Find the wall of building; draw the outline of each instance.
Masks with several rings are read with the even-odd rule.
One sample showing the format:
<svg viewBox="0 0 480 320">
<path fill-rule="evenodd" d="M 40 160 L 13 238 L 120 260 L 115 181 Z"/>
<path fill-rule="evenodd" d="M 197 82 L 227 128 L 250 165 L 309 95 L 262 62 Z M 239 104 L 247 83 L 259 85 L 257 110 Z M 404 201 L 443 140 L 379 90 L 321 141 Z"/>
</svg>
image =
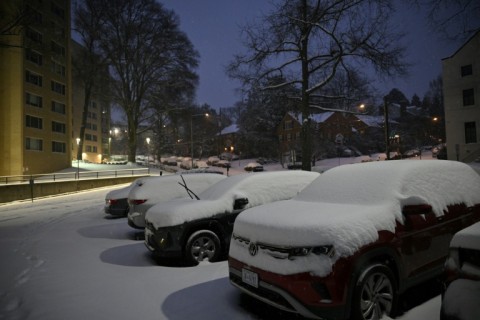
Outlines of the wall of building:
<svg viewBox="0 0 480 320">
<path fill-rule="evenodd" d="M 15 46 L 0 46 L 1 70 L 0 94 L 1 117 L 0 136 L 3 141 L 0 147 L 1 155 L 0 175 L 36 174 L 57 171 L 71 166 L 71 113 L 70 88 L 71 64 L 69 44 L 70 34 L 70 1 L 51 0 L 53 1 L 32 1 L 25 5 L 35 12 L 25 22 L 26 28 L 18 27 Z M 15 11 L 23 9 L 21 2 L 13 0 L 5 0 L 10 5 L 5 7 Z M 54 101 L 64 105 L 64 111 L 56 113 L 51 106 Z"/>
<path fill-rule="evenodd" d="M 463 160 L 471 154 L 477 152 L 480 148 L 480 54 L 480 32 L 476 32 L 478 33 L 472 38 L 452 56 L 443 60 L 443 83 L 446 129 L 446 138 L 448 157 L 449 160 Z M 474 122 L 476 127 L 476 142 L 466 143 L 465 130 L 465 123 Z M 473 89 L 475 103 L 471 105 L 464 105 L 463 92 L 468 89 Z M 472 67 L 472 74 L 462 76 L 461 68 L 469 65 Z"/>
</svg>

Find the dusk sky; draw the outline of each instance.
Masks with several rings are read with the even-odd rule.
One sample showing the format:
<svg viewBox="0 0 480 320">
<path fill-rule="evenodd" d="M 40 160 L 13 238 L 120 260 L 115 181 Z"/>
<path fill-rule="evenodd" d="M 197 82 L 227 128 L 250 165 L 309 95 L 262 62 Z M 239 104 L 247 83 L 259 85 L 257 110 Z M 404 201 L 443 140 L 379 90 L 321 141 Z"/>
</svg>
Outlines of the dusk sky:
<svg viewBox="0 0 480 320">
<path fill-rule="evenodd" d="M 243 48 L 240 39 L 240 26 L 257 17 L 263 12 L 268 12 L 270 7 L 270 1 L 264 0 L 239 0 L 235 1 L 215 0 L 161 0 L 165 7 L 174 10 L 180 18 L 181 23 L 180 28 L 186 33 L 196 49 L 200 54 L 200 64 L 197 70 L 200 77 L 200 81 L 197 93 L 197 103 L 201 104 L 206 103 L 215 109 L 232 106 L 241 98 L 234 90 L 240 87 L 240 83 L 227 77 L 225 73 L 225 67 L 232 59 L 234 54 L 242 52 Z M 447 42 L 429 30 L 425 12 L 421 12 L 417 8 L 406 5 L 404 0 L 394 2 L 398 6 L 396 15 L 392 17 L 392 24 L 407 35 L 403 40 L 407 48 L 407 58 L 412 65 L 409 78 L 400 79 L 379 80 L 377 87 L 381 96 L 387 93 L 393 88 L 399 88 L 409 100 L 415 92 L 422 99 L 428 88 L 429 82 L 441 74 L 441 59 L 450 56 L 462 43 Z"/>
</svg>

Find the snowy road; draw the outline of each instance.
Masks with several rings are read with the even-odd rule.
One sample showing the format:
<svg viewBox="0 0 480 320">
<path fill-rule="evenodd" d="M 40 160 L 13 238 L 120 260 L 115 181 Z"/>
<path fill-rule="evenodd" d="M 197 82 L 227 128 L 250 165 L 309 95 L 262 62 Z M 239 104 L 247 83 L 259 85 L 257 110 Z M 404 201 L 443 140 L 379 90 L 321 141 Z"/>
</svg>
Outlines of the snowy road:
<svg viewBox="0 0 480 320">
<path fill-rule="evenodd" d="M 151 259 L 142 241 L 135 240 L 140 234 L 128 226 L 125 218 L 110 219 L 104 215 L 103 206 L 105 193 L 117 187 L 98 190 L 25 202 L 0 205 L 0 319 L 70 320 L 83 319 L 157 319 L 290 319 L 295 318 L 243 296 L 229 284 L 226 261 L 202 264 L 196 267 L 185 267 L 178 265 L 160 266 Z M 440 301 L 439 296 L 407 312 L 401 320 L 426 319 L 435 320 L 439 318 L 438 313 Z"/>
</svg>

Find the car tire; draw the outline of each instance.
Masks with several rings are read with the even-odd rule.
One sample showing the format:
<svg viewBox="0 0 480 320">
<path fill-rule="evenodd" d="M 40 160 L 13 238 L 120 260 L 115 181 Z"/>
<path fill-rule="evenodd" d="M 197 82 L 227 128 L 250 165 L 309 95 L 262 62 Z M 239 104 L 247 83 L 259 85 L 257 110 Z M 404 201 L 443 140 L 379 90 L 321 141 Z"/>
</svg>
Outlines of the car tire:
<svg viewBox="0 0 480 320">
<path fill-rule="evenodd" d="M 186 244 L 185 251 L 185 257 L 186 261 L 196 266 L 199 262 L 207 260 L 207 261 L 212 262 L 217 261 L 221 253 L 221 246 L 220 241 L 217 235 L 213 232 L 209 230 L 201 230 L 193 233 L 189 238 Z"/>
<path fill-rule="evenodd" d="M 396 280 L 390 268 L 384 265 L 371 265 L 363 269 L 360 276 L 357 280 L 354 291 L 352 306 L 352 319 L 357 320 L 377 320 L 381 319 L 383 315 L 393 316 L 395 312 L 398 297 Z"/>
</svg>

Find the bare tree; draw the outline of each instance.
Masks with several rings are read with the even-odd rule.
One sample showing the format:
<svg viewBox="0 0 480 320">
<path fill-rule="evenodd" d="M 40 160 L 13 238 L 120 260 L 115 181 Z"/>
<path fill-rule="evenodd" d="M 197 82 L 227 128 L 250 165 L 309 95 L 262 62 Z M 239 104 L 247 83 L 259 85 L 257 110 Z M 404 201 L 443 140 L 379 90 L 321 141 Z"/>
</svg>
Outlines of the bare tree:
<svg viewBox="0 0 480 320">
<path fill-rule="evenodd" d="M 301 95 L 293 98 L 300 100 L 302 118 L 306 120 L 302 125 L 302 169 L 311 170 L 312 145 L 310 116 L 313 108 L 325 109 L 325 105 L 321 103 L 330 98 L 341 98 L 329 96 L 324 90 L 341 69 L 346 77 L 350 77 L 352 70 L 372 65 L 378 73 L 388 76 L 403 74 L 407 71 L 404 62 L 404 49 L 398 44 L 400 35 L 392 32 L 388 25 L 392 12 L 391 1 L 383 0 L 343 0 L 301 0 L 289 1 L 285 0 L 275 6 L 271 13 L 265 16 L 257 23 L 247 25 L 243 31 L 247 53 L 235 57 L 228 70 L 230 75 L 243 80 L 245 85 L 250 86 L 258 84 L 264 78 L 282 77 L 287 80 L 268 88 L 279 88 L 291 85 L 297 86 Z"/>
<path fill-rule="evenodd" d="M 480 29 L 480 2 L 477 0 L 411 0 L 411 2 L 417 5 L 426 7 L 429 22 L 434 31 L 439 33 L 445 38 L 451 40 L 458 40 L 462 42 L 469 38 Z"/>
<path fill-rule="evenodd" d="M 96 16 L 101 12 L 101 21 L 95 35 L 99 41 L 100 54 L 107 59 L 110 67 L 110 74 L 113 79 L 112 92 L 116 102 L 125 113 L 128 129 L 128 161 L 134 162 L 137 148 L 137 130 L 140 124 L 152 115 L 151 106 L 148 99 L 157 88 L 162 85 L 179 66 L 192 70 L 196 68 L 198 54 L 185 34 L 179 30 L 179 24 L 178 17 L 171 11 L 167 10 L 159 3 L 153 0 L 116 0 L 112 1 L 98 0 L 87 0 L 95 4 L 87 9 Z"/>
<path fill-rule="evenodd" d="M 82 115 L 79 135 L 80 141 L 77 151 L 77 159 L 81 159 L 85 140 L 85 133 L 88 111 L 93 94 L 99 94 L 106 95 L 108 92 L 108 66 L 106 57 L 102 56 L 100 48 L 100 31 L 103 23 L 102 19 L 104 11 L 108 9 L 106 5 L 94 0 L 83 0 L 82 6 L 76 7 L 74 20 L 75 30 L 80 37 L 81 45 L 74 45 L 72 57 L 73 74 L 76 81 L 83 84 L 84 96 L 84 102 Z M 98 87 L 102 84 L 102 92 L 95 92 Z"/>
<path fill-rule="evenodd" d="M 11 37 L 19 36 L 24 31 L 27 26 L 35 26 L 41 23 L 41 16 L 35 9 L 38 4 L 30 4 L 28 5 L 19 1 L 2 1 L 0 4 L 0 47 L 28 47 L 23 43 L 19 43 L 16 41 L 12 41 Z"/>
</svg>

